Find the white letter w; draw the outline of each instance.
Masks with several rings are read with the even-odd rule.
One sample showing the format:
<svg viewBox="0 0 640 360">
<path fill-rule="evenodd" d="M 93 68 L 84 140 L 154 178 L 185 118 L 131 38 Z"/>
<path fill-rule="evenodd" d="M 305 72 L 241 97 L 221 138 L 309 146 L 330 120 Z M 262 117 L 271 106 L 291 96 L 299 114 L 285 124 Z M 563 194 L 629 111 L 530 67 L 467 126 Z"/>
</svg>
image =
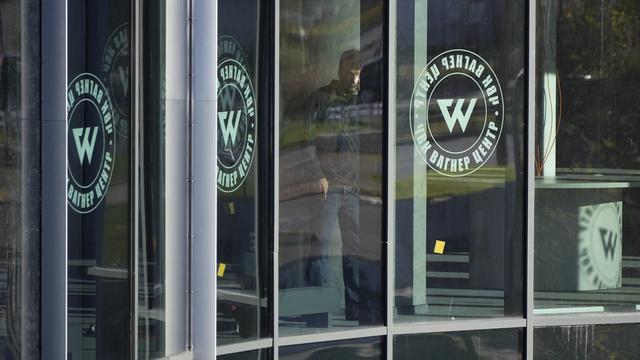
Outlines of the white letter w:
<svg viewBox="0 0 640 360">
<path fill-rule="evenodd" d="M 76 147 L 80 161 L 81 166 L 84 161 L 85 153 L 87 157 L 90 165 L 98 132 L 98 126 L 92 128 L 88 127 L 84 128 L 76 128 L 72 129 Z M 93 134 L 91 137 L 91 131 L 93 128 Z M 82 140 L 80 139 L 82 136 Z"/>
<path fill-rule="evenodd" d="M 465 113 L 462 112 L 462 107 L 466 99 L 457 99 L 453 114 L 449 114 L 449 108 L 453 103 L 453 99 L 438 99 L 437 101 L 441 111 L 443 115 L 447 126 L 450 132 L 452 132 L 454 127 L 458 121 L 463 132 L 465 132 L 467 126 L 474 108 L 477 100 L 476 98 L 472 98 L 469 104 Z"/>
<path fill-rule="evenodd" d="M 238 126 L 240 122 L 242 111 L 232 111 L 230 112 L 224 111 L 222 112 L 218 112 L 218 116 L 220 127 L 223 137 L 223 143 L 226 148 L 230 138 L 232 146 L 234 146 L 236 141 Z M 229 119 L 227 122 L 227 117 Z"/>
</svg>

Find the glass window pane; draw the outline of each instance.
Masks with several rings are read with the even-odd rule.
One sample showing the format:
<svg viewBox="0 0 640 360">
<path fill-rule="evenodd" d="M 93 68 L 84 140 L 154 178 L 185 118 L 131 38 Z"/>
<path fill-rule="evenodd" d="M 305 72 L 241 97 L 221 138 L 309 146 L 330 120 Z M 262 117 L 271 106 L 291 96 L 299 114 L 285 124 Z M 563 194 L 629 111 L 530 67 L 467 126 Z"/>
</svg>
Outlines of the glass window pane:
<svg viewBox="0 0 640 360">
<path fill-rule="evenodd" d="M 10 360 L 38 358 L 40 351 L 40 214 L 41 186 L 40 151 L 41 147 L 40 96 L 40 2 L 31 0 L 0 1 L 0 280 L 0 358 Z"/>
<path fill-rule="evenodd" d="M 271 353 L 273 349 L 260 349 L 258 350 L 238 353 L 232 354 L 216 356 L 217 360 L 268 360 L 272 358 Z"/>
<path fill-rule="evenodd" d="M 626 360 L 637 359 L 640 352 L 640 343 L 637 339 L 640 335 L 640 324 L 621 324 L 619 325 L 591 325 L 536 328 L 534 332 L 534 359 L 609 359 Z"/>
<path fill-rule="evenodd" d="M 68 255 L 68 351 L 71 358 L 124 359 L 130 355 L 130 250 L 131 244 L 130 207 L 130 155 L 129 116 L 131 107 L 130 56 L 130 15 L 131 4 L 129 0 L 68 0 L 68 30 L 67 151 Z"/>
<path fill-rule="evenodd" d="M 485 317 L 521 316 L 523 305 L 523 145 L 522 141 L 524 117 L 526 1 L 445 1 L 400 0 L 397 7 L 396 81 L 397 93 L 395 162 L 396 166 L 395 271 L 395 309 L 397 322 L 441 321 Z"/>
<path fill-rule="evenodd" d="M 435 360 L 495 359 L 523 359 L 523 329 L 501 329 L 499 330 L 486 330 L 444 333 L 438 333 L 394 336 L 393 350 L 395 359 L 410 360 L 420 360 L 424 359 Z"/>
<path fill-rule="evenodd" d="M 279 122 L 280 126 L 279 221 L 279 294 L 280 334 L 284 336 L 298 334 L 305 328 L 312 331 L 380 324 L 382 317 L 381 267 L 382 253 L 382 168 L 383 122 L 382 111 L 383 95 L 383 0 L 335 0 L 327 1 L 283 0 L 280 9 L 280 107 Z"/>
<path fill-rule="evenodd" d="M 374 360 L 380 360 L 384 358 L 383 347 L 383 338 L 362 338 L 347 340 L 330 342 L 281 347 L 279 351 L 279 359 L 284 360 L 323 360 L 327 359 L 336 360 L 363 360 L 367 359 Z"/>
<path fill-rule="evenodd" d="M 268 241 L 271 236 L 260 226 L 258 212 L 261 204 L 262 168 L 258 161 L 260 151 L 268 145 L 265 129 L 268 123 L 269 94 L 260 92 L 264 80 L 269 78 L 269 58 L 260 54 L 268 54 L 268 41 L 271 32 L 262 20 L 261 11 L 268 9 L 260 0 L 219 0 L 218 5 L 218 110 L 217 114 L 218 134 L 217 145 L 218 180 L 217 235 L 218 242 L 217 293 L 217 343 L 221 345 L 268 336 L 272 321 L 267 310 L 267 285 L 272 282 L 271 277 Z"/>
<path fill-rule="evenodd" d="M 540 314 L 580 312 L 637 311 L 640 307 L 640 243 L 638 237 L 640 218 L 638 213 L 640 194 L 640 148 L 637 139 L 640 134 L 639 117 L 640 106 L 636 94 L 640 93 L 640 50 L 637 45 L 640 39 L 640 3 L 631 1 L 589 2 L 561 2 L 553 0 L 541 0 L 537 2 L 539 16 L 537 52 L 537 127 L 535 237 L 535 313 Z"/>
<path fill-rule="evenodd" d="M 170 339 L 181 343 L 181 348 L 172 348 L 166 336 L 168 332 L 167 323 L 183 314 L 184 305 L 174 301 L 177 306 L 173 309 L 167 309 L 167 296 L 183 297 L 185 287 L 177 289 L 167 287 L 166 274 L 172 274 L 183 283 L 182 279 L 186 278 L 186 263 L 179 252 L 172 253 L 167 260 L 167 239 L 172 239 L 174 244 L 184 235 L 186 226 L 180 227 L 174 224 L 184 222 L 184 209 L 178 199 L 182 198 L 184 193 L 184 161 L 185 154 L 180 157 L 180 167 L 177 169 L 167 166 L 167 137 L 182 137 L 184 134 L 167 127 L 167 112 L 177 105 L 186 109 L 186 102 L 175 99 L 170 102 L 166 101 L 166 28 L 166 0 L 157 0 L 152 2 L 146 2 L 143 8 L 142 54 L 143 112 L 139 130 L 141 135 L 139 164 L 141 185 L 137 195 L 140 202 L 140 213 L 138 217 L 140 233 L 138 244 L 138 327 L 137 331 L 138 355 L 139 359 L 154 359 L 182 350 L 184 341 L 176 335 L 185 333 L 186 324 L 175 323 L 168 325 L 176 331 L 171 332 L 176 339 Z M 170 177 L 179 177 L 177 191 L 166 191 L 171 185 Z M 171 116 L 171 122 L 182 125 L 186 120 L 177 116 Z M 175 265 L 171 268 L 167 268 L 167 264 Z M 171 196 L 176 192 L 181 196 Z M 168 197 L 173 201 L 165 201 Z"/>
</svg>

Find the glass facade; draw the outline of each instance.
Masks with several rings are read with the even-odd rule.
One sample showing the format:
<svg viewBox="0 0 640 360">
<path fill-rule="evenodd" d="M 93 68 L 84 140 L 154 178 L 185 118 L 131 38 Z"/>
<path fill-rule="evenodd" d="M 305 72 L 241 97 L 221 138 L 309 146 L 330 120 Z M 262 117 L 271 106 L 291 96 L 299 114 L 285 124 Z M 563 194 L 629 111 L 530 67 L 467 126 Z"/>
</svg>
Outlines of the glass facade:
<svg viewBox="0 0 640 360">
<path fill-rule="evenodd" d="M 270 355 L 270 349 L 262 349 L 259 350 L 244 352 L 235 353 L 227 355 L 221 355 L 217 356 L 217 360 L 268 360 L 272 358 Z"/>
<path fill-rule="evenodd" d="M 280 2 L 280 112 L 277 119 L 280 125 L 279 156 L 279 257 L 279 323 L 281 336 L 298 334 L 305 328 L 312 332 L 326 331 L 332 327 L 344 328 L 382 324 L 382 202 L 383 115 L 382 80 L 383 9 L 381 1 L 333 1 L 318 3 L 295 0 Z"/>
<path fill-rule="evenodd" d="M 228 16 L 220 17 L 218 25 L 217 150 L 219 172 L 217 179 L 218 198 L 217 209 L 218 226 L 217 231 L 218 242 L 217 275 L 218 279 L 217 296 L 217 341 L 220 345 L 264 337 L 269 334 L 267 305 L 268 301 L 267 284 L 272 280 L 268 276 L 268 233 L 259 225 L 260 206 L 263 176 L 259 170 L 264 138 L 263 117 L 268 101 L 262 91 L 267 74 L 260 72 L 266 68 L 265 59 L 259 56 L 265 50 L 267 33 L 259 34 L 258 28 L 264 19 L 262 1 L 255 0 L 247 1 L 225 0 L 218 2 L 218 12 Z M 234 81 L 226 71 L 236 72 L 241 77 L 241 81 Z M 241 16 L 244 21 L 236 21 Z"/>
<path fill-rule="evenodd" d="M 523 292 L 523 201 L 524 172 L 523 159 L 524 99 L 525 9 L 525 1 L 463 1 L 451 2 L 399 1 L 396 51 L 395 184 L 395 320 L 400 323 L 522 316 Z"/>
<path fill-rule="evenodd" d="M 334 359 L 339 360 L 355 359 L 356 360 L 367 360 L 365 359 L 375 360 L 383 358 L 383 339 L 379 338 L 360 338 L 356 339 L 330 342 L 282 347 L 279 353 L 279 357 L 284 360 L 291 360 L 295 359 L 306 360 Z"/>
<path fill-rule="evenodd" d="M 640 243 L 636 245 L 640 197 L 640 157 L 637 96 L 640 92 L 640 5 L 637 1 L 539 0 L 218 0 L 0 0 L 0 359 L 218 359 L 222 360 L 391 359 L 635 359 L 640 348 Z"/>
<path fill-rule="evenodd" d="M 437 333 L 417 335 L 402 335 L 394 337 L 394 358 L 412 360 L 424 359 L 424 354 L 431 354 L 428 359 L 521 359 L 523 347 L 523 331 L 519 329 L 502 329 L 498 330 L 488 330 L 446 333 Z"/>
<path fill-rule="evenodd" d="M 640 54 L 636 45 L 640 39 L 638 19 L 640 5 L 633 2 L 611 2 L 607 3 L 538 1 L 538 10 L 540 14 L 537 25 L 540 34 L 537 40 L 538 58 L 536 73 L 537 96 L 536 173 L 535 312 L 541 314 L 576 313 L 636 312 L 640 301 L 637 285 L 640 274 L 637 267 L 640 248 L 635 235 L 639 231 L 637 205 L 639 168 L 637 134 L 638 105 L 633 96 L 639 92 Z"/>
<path fill-rule="evenodd" d="M 76 30 L 68 32 L 67 144 L 67 184 L 68 283 L 67 288 L 68 352 L 72 358 L 85 359 L 126 358 L 131 350 L 128 335 L 130 310 L 131 198 L 131 161 L 129 127 L 129 116 L 131 112 L 130 53 L 130 4 L 128 0 L 89 2 L 79 0 L 68 3 L 68 27 Z"/>
<path fill-rule="evenodd" d="M 617 325 L 591 325 L 535 328 L 534 342 L 534 359 L 543 359 L 576 358 L 581 359 L 636 359 L 639 349 L 637 340 L 640 329 L 639 324 L 619 324 Z"/>
</svg>

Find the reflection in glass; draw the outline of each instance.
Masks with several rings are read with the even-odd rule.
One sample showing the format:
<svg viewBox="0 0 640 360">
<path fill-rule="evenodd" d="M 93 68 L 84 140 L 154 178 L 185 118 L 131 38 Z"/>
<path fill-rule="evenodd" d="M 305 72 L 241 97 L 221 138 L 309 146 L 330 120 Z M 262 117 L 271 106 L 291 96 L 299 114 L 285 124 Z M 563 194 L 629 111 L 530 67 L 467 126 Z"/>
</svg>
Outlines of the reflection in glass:
<svg viewBox="0 0 640 360">
<path fill-rule="evenodd" d="M 383 359 L 383 343 L 381 338 L 363 338 L 359 339 L 355 339 L 322 343 L 309 344 L 284 347 L 280 347 L 279 354 L 279 359 L 286 360 L 325 360 L 329 359 L 334 360 L 379 360 Z"/>
<path fill-rule="evenodd" d="M 483 317 L 521 316 L 523 289 L 523 149 L 522 143 L 524 116 L 526 2 L 489 0 L 471 1 L 406 1 L 398 1 L 396 86 L 397 93 L 395 162 L 396 166 L 395 271 L 395 300 L 396 322 L 409 322 L 453 320 Z"/>
<path fill-rule="evenodd" d="M 260 91 L 266 84 L 270 71 L 266 57 L 260 54 L 267 53 L 269 36 L 268 20 L 261 24 L 261 11 L 266 11 L 268 6 L 257 0 L 220 0 L 218 4 L 218 108 L 217 115 L 218 137 L 217 143 L 218 179 L 217 237 L 218 241 L 217 288 L 217 341 L 219 345 L 246 341 L 268 336 L 271 322 L 267 310 L 267 286 L 270 282 L 268 242 L 270 237 L 268 232 L 259 222 L 259 215 L 265 218 L 266 214 L 259 214 L 262 208 L 262 202 L 269 190 L 262 192 L 267 183 L 258 160 L 262 149 L 267 144 L 266 131 L 268 124 L 268 93 Z"/>
<path fill-rule="evenodd" d="M 217 356 L 217 360 L 267 360 L 271 359 L 271 349 L 259 349 L 259 350 L 237 353 L 233 354 L 223 355 Z"/>
<path fill-rule="evenodd" d="M 128 359 L 130 354 L 130 253 L 131 249 L 130 198 L 130 143 L 129 130 L 130 122 L 127 115 L 131 113 L 130 50 L 130 0 L 102 0 L 98 1 L 70 0 L 68 6 L 68 35 L 67 139 L 68 143 L 67 159 L 68 179 L 67 185 L 68 213 L 68 305 L 67 317 L 69 356 L 74 359 Z"/>
<path fill-rule="evenodd" d="M 538 360 L 557 359 L 609 359 L 626 360 L 637 359 L 640 352 L 640 344 L 637 340 L 640 333 L 640 324 L 621 324 L 619 325 L 593 325 L 536 328 L 534 332 L 534 359 Z"/>
<path fill-rule="evenodd" d="M 28 0 L 0 1 L 0 299 L 0 358 L 9 360 L 35 358 L 40 354 L 40 296 L 39 292 L 40 276 L 40 150 L 41 144 L 39 115 L 40 101 L 39 77 L 40 59 L 40 46 L 39 21 L 39 2 Z"/>
<path fill-rule="evenodd" d="M 166 22 L 165 18 L 166 4 L 164 0 L 145 3 L 143 9 L 142 60 L 144 64 L 142 77 L 144 89 L 142 93 L 143 97 L 144 114 L 139 124 L 141 154 L 140 159 L 140 179 L 141 185 L 137 191 L 140 202 L 138 259 L 138 327 L 137 331 L 138 357 L 142 359 L 162 358 L 168 350 L 165 337 L 167 313 L 166 252 L 167 238 L 177 242 L 179 239 L 167 235 L 167 229 L 180 218 L 167 216 L 167 208 L 180 209 L 180 204 L 174 200 L 169 206 L 166 199 L 172 195 L 167 193 L 167 174 L 180 174 L 178 169 L 167 170 L 166 152 L 167 146 L 167 136 L 180 136 L 179 132 L 166 130 L 166 75 Z M 180 254 L 171 254 L 171 263 L 184 264 L 179 261 Z M 182 275 L 187 270 L 174 267 L 171 271 Z M 171 120 L 177 122 L 183 120 L 176 117 Z M 179 328 L 179 324 L 172 324 L 174 328 Z M 184 188 L 179 188 L 181 195 Z"/>
<path fill-rule="evenodd" d="M 636 241 L 639 230 L 640 168 L 638 138 L 640 131 L 638 124 L 639 104 L 635 96 L 640 90 L 640 51 L 636 45 L 640 39 L 640 21 L 640 5 L 636 2 L 561 2 L 552 0 L 539 0 L 538 38 L 536 171 L 535 304 L 537 314 L 577 312 L 637 311 L 640 305 L 640 292 L 636 286 L 640 277 L 640 242 Z"/>
<path fill-rule="evenodd" d="M 384 64 L 382 57 L 382 19 L 383 2 L 359 0 L 318 2 L 298 0 L 281 1 L 280 108 L 280 152 L 279 245 L 280 333 L 285 336 L 298 333 L 301 327 L 321 331 L 331 327 L 344 327 L 379 324 L 381 320 L 382 198 L 382 80 Z"/>
<path fill-rule="evenodd" d="M 496 359 L 521 359 L 523 348 L 523 331 L 519 329 L 501 329 L 499 330 L 486 330 L 459 332 L 406 335 L 394 336 L 394 358 L 405 360 L 421 360 L 427 358 L 431 360 Z"/>
</svg>

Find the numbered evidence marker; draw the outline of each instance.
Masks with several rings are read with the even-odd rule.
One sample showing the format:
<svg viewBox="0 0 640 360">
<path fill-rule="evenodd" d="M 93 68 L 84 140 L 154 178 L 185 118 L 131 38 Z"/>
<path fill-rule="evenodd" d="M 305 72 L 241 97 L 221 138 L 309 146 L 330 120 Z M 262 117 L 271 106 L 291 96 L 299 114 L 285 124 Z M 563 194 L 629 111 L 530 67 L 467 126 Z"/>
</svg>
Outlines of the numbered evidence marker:
<svg viewBox="0 0 640 360">
<path fill-rule="evenodd" d="M 436 240 L 435 242 L 434 251 L 435 254 L 442 254 L 444 253 L 445 245 L 446 245 L 445 241 L 440 240 Z"/>
<path fill-rule="evenodd" d="M 223 277 L 226 269 L 226 264 L 222 263 L 220 263 L 218 267 L 217 276 L 218 277 Z"/>
<path fill-rule="evenodd" d="M 67 185 L 67 201 L 70 207 L 77 212 L 84 214 L 92 212 L 102 202 L 108 190 L 114 166 L 115 143 L 114 112 L 112 102 L 105 86 L 95 75 L 88 73 L 83 73 L 74 78 L 69 85 L 67 91 L 67 167 L 68 176 Z"/>
</svg>

